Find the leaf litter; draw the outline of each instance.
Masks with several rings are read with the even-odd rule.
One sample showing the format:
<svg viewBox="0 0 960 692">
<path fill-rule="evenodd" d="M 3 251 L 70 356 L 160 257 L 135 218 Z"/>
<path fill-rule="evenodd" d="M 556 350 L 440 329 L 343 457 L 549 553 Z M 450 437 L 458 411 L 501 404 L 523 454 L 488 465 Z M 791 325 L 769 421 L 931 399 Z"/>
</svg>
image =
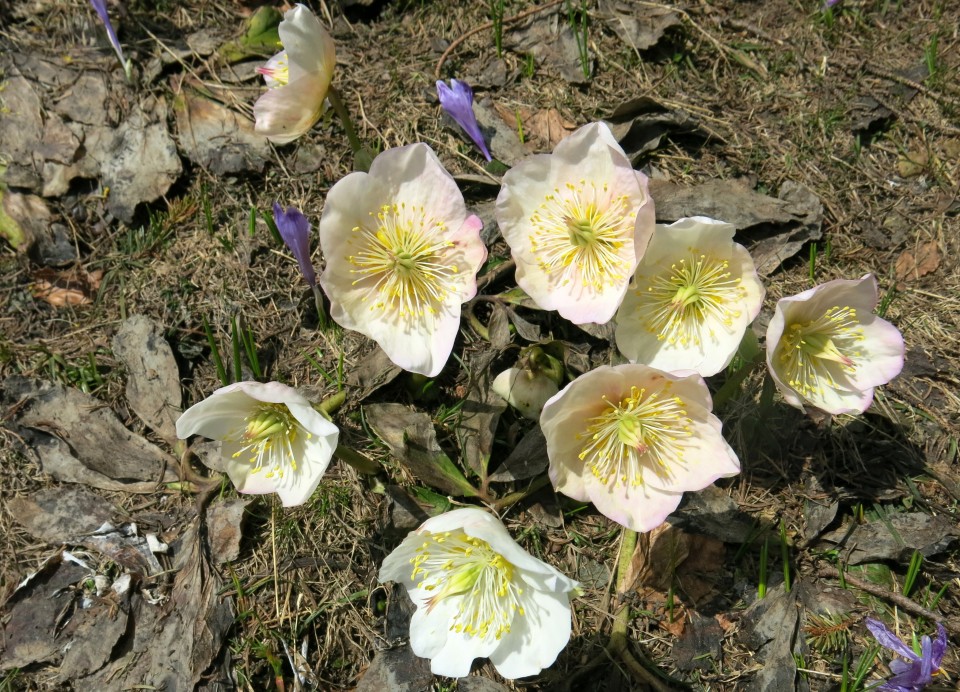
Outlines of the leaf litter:
<svg viewBox="0 0 960 692">
<path fill-rule="evenodd" d="M 81 548 L 56 552 L 4 603 L 4 670 L 44 662 L 59 666 L 60 679 L 103 689 L 142 683 L 190 690 L 216 665 L 235 612 L 235 596 L 224 596 L 221 566 L 248 555 L 243 531 L 264 518 L 245 500 L 172 505 L 178 460 L 152 441 L 177 444 L 170 426 L 181 403 L 179 369 L 163 333 L 168 332 L 181 360 L 191 347 L 183 322 L 197 321 L 186 296 L 183 305 L 153 303 L 154 322 L 112 320 L 113 354 L 123 366 L 126 385 L 94 398 L 69 387 L 20 377 L 4 379 L 5 426 L 27 444 L 21 464 L 36 461 L 60 484 L 11 499 L 12 515 L 34 541 Z M 100 70 L 16 52 L 5 55 L 0 150 L 7 164 L 0 230 L 13 247 L 56 269 L 57 275 L 29 273 L 55 289 L 38 309 L 97 311 L 102 275 L 84 285 L 63 284 L 90 267 L 69 265 L 100 253 L 102 239 L 71 222 L 78 186 L 95 185 L 101 197 L 85 200 L 88 209 L 134 223 L 144 204 L 181 192 L 184 159 L 215 175 L 256 175 L 274 157 L 239 111 L 192 90 L 163 96 L 162 75 L 201 65 L 235 29 L 215 28 L 164 39 L 174 56 L 155 45 L 156 66 L 143 73 L 158 91 L 146 98 Z M 745 159 L 732 162 L 717 153 L 742 142 L 728 119 L 723 128 L 709 80 L 699 85 L 709 108 L 685 108 L 656 88 L 616 106 L 624 84 L 606 82 L 602 106 L 568 84 L 604 84 L 613 53 L 609 37 L 643 62 L 630 69 L 653 70 L 676 88 L 655 54 L 664 44 L 723 30 L 727 23 L 685 12 L 687 22 L 706 20 L 695 33 L 670 9 L 623 1 L 599 3 L 589 16 L 606 24 L 608 37 L 594 32 L 585 79 L 572 31 L 560 12 L 533 19 L 508 31 L 506 58 L 476 61 L 493 67 L 489 93 L 476 109 L 496 155 L 507 164 L 552 147 L 585 112 L 607 114 L 634 164 L 669 168 L 655 195 L 660 222 L 699 212 L 731 221 L 767 276 L 790 282 L 791 261 L 837 221 L 838 194 L 848 206 L 878 193 L 868 172 L 851 195 L 806 171 L 786 176 L 760 162 L 745 179 L 710 181 L 713 165 L 737 175 Z M 716 487 L 688 498 L 669 525 L 688 545 L 661 555 L 651 548 L 635 570 L 652 583 L 653 633 L 678 637 L 671 648 L 678 670 L 708 675 L 722 666 L 719 688 L 749 676 L 757 689 L 803 689 L 817 684 L 797 673 L 796 656 L 810 656 L 800 633 L 804 612 L 814 612 L 829 588 L 801 579 L 788 590 L 781 583 L 757 599 L 742 574 L 763 540 L 777 541 L 771 510 L 803 517 L 802 539 L 812 546 L 873 565 L 879 559 L 901 568 L 915 551 L 950 565 L 956 533 L 940 497 L 916 511 L 834 526 L 849 496 L 807 485 L 800 503 L 790 493 L 791 463 L 830 439 L 805 429 L 779 460 L 750 459 L 744 477 L 755 487 Z M 542 472 L 547 460 L 537 428 L 517 429 L 506 449 L 497 435 L 502 410 L 490 405 L 480 377 L 450 384 L 448 402 L 461 403 L 473 425 L 464 437 L 446 435 L 447 425 L 429 414 L 431 399 L 413 397 L 416 407 L 393 403 L 412 383 L 364 343 L 346 356 L 351 395 L 398 463 L 424 486 L 388 485 L 391 520 L 399 535 L 451 501 L 439 493 L 470 495 L 473 486 L 459 467 L 500 484 L 527 481 Z M 585 581 L 612 553 L 594 514 L 551 498 L 533 499 L 520 516 L 543 514 L 526 540 L 544 540 L 566 565 L 580 557 Z M 380 689 L 395 683 L 421 690 L 434 679 L 406 646 L 379 650 L 365 676 L 354 675 L 370 652 L 335 657 L 318 652 L 311 662 L 328 675 Z M 927 92 L 902 83 L 893 101 L 865 80 L 856 90 L 872 94 L 845 114 L 848 128 L 873 134 L 910 119 Z M 867 246 L 887 250 L 901 290 L 934 271 L 947 288 L 954 277 L 950 243 L 903 250 L 895 234 Z M 953 352 L 931 337 L 932 353 L 908 356 L 909 380 L 887 390 L 917 404 L 929 401 L 914 385 L 933 386 L 949 412 Z M 570 338 L 562 326 L 533 311 L 519 298 L 487 325 L 497 354 L 513 346 L 514 331 L 529 342 Z M 919 200 L 936 171 L 932 161 L 912 155 L 878 162 L 886 173 L 911 163 L 905 183 Z M 273 53 L 271 34 L 251 21 L 245 37 L 219 54 L 231 60 Z M 571 345 L 567 366 L 581 372 L 606 355 L 588 343 Z M 830 235 L 848 264 L 854 264 L 860 238 L 856 225 Z M 782 36 L 760 50 L 775 76 L 768 54 L 790 38 L 783 17 L 757 16 L 756 21 Z M 262 243 L 238 244 L 243 276 L 264 264 Z M 339 145 L 324 132 L 300 148 L 336 157 Z M 531 54 L 542 93 L 524 93 L 523 57 Z M 353 589 L 370 584 L 368 557 L 352 560 Z M 358 21 L 350 28 L 360 40 L 391 15 Z M 187 358 L 189 373 L 208 385 L 215 378 L 194 358 Z M 734 592 L 723 567 L 736 549 L 739 581 Z M 496 176 L 468 167 L 458 178 L 496 184 Z M 283 641 L 289 676 L 305 656 Z M 882 195 L 912 205 L 899 183 L 883 186 Z M 144 508 L 130 510 L 134 495 L 158 504 L 151 523 Z M 253 72 L 240 63 L 233 71 L 239 89 L 248 88 Z M 459 681 L 458 688 L 502 686 L 477 676 Z M 641 618 L 632 624 L 635 643 L 651 641 Z M 190 241 L 190 256 L 228 258 Z M 929 73 L 894 69 L 894 77 L 921 82 Z M 329 182 L 335 163 L 305 166 Z M 495 358 L 477 357 L 474 370 L 487 374 Z M 403 141 L 412 135 L 399 123 L 387 136 Z M 354 640 L 382 644 L 379 633 L 365 631 Z M 564 99 L 549 98 L 553 78 L 563 85 Z M 766 493 L 785 500 L 782 507 L 763 507 Z M 602 592 L 611 575 L 589 579 L 592 588 Z M 866 168 L 883 155 L 883 149 L 866 151 Z M 696 57 L 704 48 L 687 43 L 678 49 Z M 775 156 L 793 144 L 769 140 Z M 932 457 L 950 474 L 949 454 Z M 886 488 L 883 501 L 910 497 Z M 366 58 L 350 57 L 357 69 L 368 70 Z M 740 605 L 723 599 L 726 594 L 746 595 Z M 585 610 L 581 635 L 595 624 Z M 393 622 L 396 637 L 408 630 L 406 622 Z M 187 273 L 201 294 L 211 289 Z M 214 84 L 211 93 L 222 95 L 232 89 Z M 729 65 L 712 68 L 722 81 Z M 924 495 L 935 483 L 919 478 Z M 737 626 L 736 642 L 721 637 Z M 115 285 L 106 285 L 104 295 L 116 298 Z M 745 652 L 751 661 L 729 668 Z M 367 102 L 371 129 L 378 118 Z M 531 138 L 521 143 L 517 123 Z M 378 534 L 358 521 L 359 532 Z"/>
</svg>

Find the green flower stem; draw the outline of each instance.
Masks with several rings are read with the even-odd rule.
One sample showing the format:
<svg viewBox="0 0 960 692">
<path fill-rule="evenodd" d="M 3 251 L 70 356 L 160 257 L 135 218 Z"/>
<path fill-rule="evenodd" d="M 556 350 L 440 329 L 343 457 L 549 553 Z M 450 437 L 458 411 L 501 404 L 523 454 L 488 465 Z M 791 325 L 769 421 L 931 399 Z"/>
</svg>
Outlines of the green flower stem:
<svg viewBox="0 0 960 692">
<path fill-rule="evenodd" d="M 713 397 L 713 406 L 714 412 L 718 410 L 730 399 L 740 391 L 740 387 L 744 381 L 748 376 L 764 359 L 762 354 L 755 359 L 744 363 L 736 372 L 729 376 L 724 383 Z"/>
<path fill-rule="evenodd" d="M 493 504 L 494 509 L 499 512 L 543 488 L 550 482 L 548 476 L 544 474 L 533 481 L 528 488 L 524 490 L 513 492 L 497 500 Z"/>
<path fill-rule="evenodd" d="M 335 451 L 335 456 L 344 462 L 355 468 L 358 472 L 369 475 L 376 474 L 380 469 L 380 464 L 361 453 L 342 445 L 338 445 Z"/>
<path fill-rule="evenodd" d="M 630 620 L 629 611 L 629 603 L 624 600 L 616 612 L 608 645 L 607 652 L 611 657 L 615 656 L 620 658 L 633 676 L 643 681 L 649 688 L 658 692 L 670 692 L 670 688 L 654 673 L 649 670 L 634 657 L 629 648 L 627 631 Z M 617 595 L 622 598 L 629 587 L 625 582 L 637 543 L 638 533 L 624 527 L 618 559 L 617 580 Z"/>
<path fill-rule="evenodd" d="M 318 404 L 314 404 L 314 408 L 328 419 L 335 412 L 345 403 L 346 398 L 346 394 L 344 391 L 340 391 L 328 398 Z"/>
<path fill-rule="evenodd" d="M 318 286 L 315 284 L 311 286 L 313 294 L 318 317 L 318 324 L 321 331 L 325 331 L 328 326 L 328 322 L 326 312 L 324 308 L 323 297 L 321 292 Z"/>
<path fill-rule="evenodd" d="M 355 169 L 365 171 L 369 170 L 372 159 L 370 152 L 365 149 L 357 134 L 350 116 L 337 90 L 331 86 L 328 91 L 327 96 L 332 108 L 337 114 L 343 126 L 355 158 Z"/>
</svg>

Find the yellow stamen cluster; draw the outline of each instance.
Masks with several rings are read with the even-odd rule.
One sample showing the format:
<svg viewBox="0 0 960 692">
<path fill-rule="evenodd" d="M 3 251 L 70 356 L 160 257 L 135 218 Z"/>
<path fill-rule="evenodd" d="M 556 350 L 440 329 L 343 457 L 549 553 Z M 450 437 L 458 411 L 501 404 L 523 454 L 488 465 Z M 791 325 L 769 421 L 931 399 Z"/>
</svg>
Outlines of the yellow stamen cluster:
<svg viewBox="0 0 960 692">
<path fill-rule="evenodd" d="M 231 456 L 236 459 L 249 452 L 249 463 L 254 466 L 249 473 L 256 473 L 266 468 L 266 478 L 283 478 L 288 467 L 295 473 L 298 469 L 294 445 L 301 434 L 310 439 L 313 435 L 304 429 L 284 404 L 261 403 L 244 419 L 245 427 L 225 437 L 223 441 L 239 443 L 243 446 Z"/>
<path fill-rule="evenodd" d="M 519 600 L 523 591 L 514 577 L 515 567 L 484 540 L 470 536 L 460 529 L 450 532 L 435 533 L 425 532 L 423 543 L 416 549 L 416 555 L 409 560 L 413 567 L 411 578 L 421 588 L 434 593 L 427 602 L 428 611 L 433 610 L 443 599 L 459 597 L 459 606 L 449 629 L 472 637 L 486 638 L 491 635 L 498 640 L 511 631 L 511 624 L 515 616 L 525 614 Z"/>
<path fill-rule="evenodd" d="M 358 277 L 352 282 L 354 286 L 366 282 L 372 285 L 370 310 L 393 310 L 403 318 L 437 315 L 449 294 L 455 290 L 459 281 L 459 268 L 453 255 L 455 244 L 443 237 L 448 232 L 445 225 L 428 217 L 423 207 L 408 207 L 404 204 L 383 205 L 376 213 L 370 212 L 371 221 L 368 225 L 354 227 L 348 244 L 357 249 L 347 258 L 354 268 L 349 271 Z"/>
<path fill-rule="evenodd" d="M 561 287 L 575 279 L 597 292 L 602 291 L 604 287 L 624 280 L 633 267 L 633 231 L 636 219 L 636 212 L 627 195 L 612 195 L 606 183 L 599 187 L 594 183 L 581 180 L 576 185 L 569 183 L 545 196 L 543 203 L 535 210 L 530 219 L 533 230 L 528 238 L 540 269 Z"/>
<path fill-rule="evenodd" d="M 820 318 L 803 323 L 792 323 L 785 326 L 777 355 L 787 382 L 804 397 L 822 396 L 826 387 L 836 388 L 838 379 L 856 371 L 857 360 L 862 357 L 858 345 L 865 337 L 857 317 L 857 309 L 847 306 L 832 306 Z"/>
<path fill-rule="evenodd" d="M 691 256 L 671 265 L 669 273 L 653 276 L 644 292 L 641 285 L 635 295 L 638 299 L 637 313 L 648 331 L 670 345 L 689 346 L 701 346 L 704 335 L 715 336 L 713 325 L 720 323 L 730 328 L 741 315 L 740 303 L 747 297 L 747 290 L 741 285 L 742 279 L 731 275 L 728 260 L 701 254 L 691 248 Z"/>
<path fill-rule="evenodd" d="M 587 465 L 594 476 L 606 484 L 639 486 L 643 484 L 642 469 L 646 466 L 659 475 L 668 477 L 671 465 L 683 463 L 685 439 L 692 434 L 692 424 L 685 409 L 686 404 L 681 398 L 671 393 L 672 383 L 667 382 L 661 388 L 648 392 L 646 388 L 631 387 L 630 395 L 615 403 L 603 397 L 606 408 L 604 412 L 587 420 L 586 432 L 577 434 L 577 439 L 585 441 L 578 457 Z"/>
</svg>

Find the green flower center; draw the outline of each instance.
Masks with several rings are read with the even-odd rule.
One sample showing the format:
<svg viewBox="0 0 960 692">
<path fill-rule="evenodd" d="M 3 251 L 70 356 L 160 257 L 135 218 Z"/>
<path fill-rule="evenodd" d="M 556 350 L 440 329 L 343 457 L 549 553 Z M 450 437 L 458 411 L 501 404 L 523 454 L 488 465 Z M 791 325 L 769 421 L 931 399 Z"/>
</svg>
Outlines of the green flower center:
<svg viewBox="0 0 960 692">
<path fill-rule="evenodd" d="M 632 247 L 636 210 L 631 208 L 630 198 L 626 195 L 613 196 L 605 184 L 598 188 L 596 184 L 581 180 L 576 185 L 569 183 L 545 196 L 543 201 L 529 219 L 533 229 L 529 237 L 539 268 L 562 286 L 574 279 L 597 291 L 628 278 L 626 274 L 632 267 Z"/>
<path fill-rule="evenodd" d="M 417 583 L 417 587 L 433 593 L 426 603 L 429 612 L 445 599 L 460 597 L 460 603 L 449 630 L 484 639 L 491 635 L 498 640 L 510 631 L 514 616 L 526 614 L 519 601 L 523 591 L 514 578 L 516 568 L 485 541 L 468 535 L 461 530 L 451 532 L 425 533 L 423 542 L 410 562 L 413 566 L 411 579 Z"/>
<path fill-rule="evenodd" d="M 353 237 L 347 242 L 357 249 L 347 258 L 354 268 L 349 271 L 356 276 L 353 286 L 365 282 L 373 286 L 370 310 L 392 310 L 402 318 L 421 317 L 426 314 L 437 314 L 444 304 L 448 295 L 457 289 L 460 281 L 459 268 L 451 254 L 454 243 L 441 237 L 448 231 L 444 224 L 428 219 L 424 207 L 412 208 L 396 204 L 382 206 L 375 216 L 371 211 L 372 224 L 352 228 Z"/>
<path fill-rule="evenodd" d="M 858 345 L 864 338 L 863 330 L 857 318 L 857 309 L 847 306 L 833 306 L 817 319 L 802 323 L 796 322 L 786 326 L 775 357 L 781 365 L 788 384 L 804 397 L 821 397 L 827 388 L 836 388 L 838 382 L 856 371 L 858 359 L 863 357 Z"/>
<path fill-rule="evenodd" d="M 606 484 L 639 486 L 643 484 L 642 470 L 645 465 L 661 476 L 669 476 L 671 465 L 683 462 L 685 439 L 692 434 L 692 425 L 685 409 L 686 403 L 679 397 L 671 394 L 672 383 L 667 382 L 661 389 L 649 392 L 644 388 L 631 387 L 630 395 L 617 402 L 612 402 L 605 397 L 606 411 L 588 420 L 585 432 L 577 434 L 577 439 L 584 442 L 579 457 L 596 477 Z"/>
<path fill-rule="evenodd" d="M 731 328 L 741 314 L 740 306 L 747 294 L 740 277 L 731 276 L 728 260 L 698 253 L 696 249 L 691 249 L 691 256 L 671 265 L 670 270 L 642 281 L 633 292 L 637 299 L 637 312 L 647 331 L 670 345 L 689 346 L 701 346 L 705 336 L 714 337 L 716 324 Z"/>
<path fill-rule="evenodd" d="M 301 434 L 309 439 L 313 436 L 303 428 L 284 404 L 260 403 L 244 420 L 244 427 L 239 431 L 226 437 L 224 441 L 241 443 L 242 447 L 232 455 L 235 460 L 249 453 L 249 463 L 253 465 L 250 473 L 257 473 L 266 468 L 266 478 L 282 478 L 288 468 L 295 473 L 298 469 L 294 445 Z"/>
</svg>

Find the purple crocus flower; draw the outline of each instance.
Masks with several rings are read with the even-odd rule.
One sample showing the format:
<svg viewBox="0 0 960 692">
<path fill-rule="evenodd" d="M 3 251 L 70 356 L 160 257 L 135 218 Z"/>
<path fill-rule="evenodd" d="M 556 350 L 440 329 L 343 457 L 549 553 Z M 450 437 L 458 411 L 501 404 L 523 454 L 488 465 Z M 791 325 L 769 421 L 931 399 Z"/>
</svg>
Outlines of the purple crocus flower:
<svg viewBox="0 0 960 692">
<path fill-rule="evenodd" d="M 297 260 L 302 275 L 311 288 L 316 286 L 316 274 L 310 258 L 310 243 L 309 236 L 311 228 L 309 222 L 301 212 L 294 207 L 288 207 L 285 211 L 278 202 L 274 202 L 273 209 L 273 214 L 276 225 L 281 237 L 286 245 L 292 252 Z"/>
<path fill-rule="evenodd" d="M 942 624 L 937 624 L 938 634 L 935 641 L 925 634 L 921 639 L 921 654 L 917 655 L 915 651 L 900 639 L 880 621 L 868 618 L 864 623 L 881 646 L 890 650 L 908 660 L 894 659 L 889 665 L 894 676 L 875 689 L 885 692 L 917 692 L 932 682 L 933 674 L 938 671 L 947 647 L 947 633 Z"/>
<path fill-rule="evenodd" d="M 110 41 L 129 80 L 130 72 L 130 67 L 124 56 L 119 40 L 109 17 L 106 5 L 106 0 L 90 0 L 91 4 L 99 16 L 106 29 Z"/>
<path fill-rule="evenodd" d="M 436 83 L 438 95 L 442 108 L 455 120 L 483 154 L 488 162 L 492 160 L 491 156 L 473 111 L 473 93 L 471 87 L 465 82 L 452 78 L 449 86 L 440 79 Z"/>
</svg>

